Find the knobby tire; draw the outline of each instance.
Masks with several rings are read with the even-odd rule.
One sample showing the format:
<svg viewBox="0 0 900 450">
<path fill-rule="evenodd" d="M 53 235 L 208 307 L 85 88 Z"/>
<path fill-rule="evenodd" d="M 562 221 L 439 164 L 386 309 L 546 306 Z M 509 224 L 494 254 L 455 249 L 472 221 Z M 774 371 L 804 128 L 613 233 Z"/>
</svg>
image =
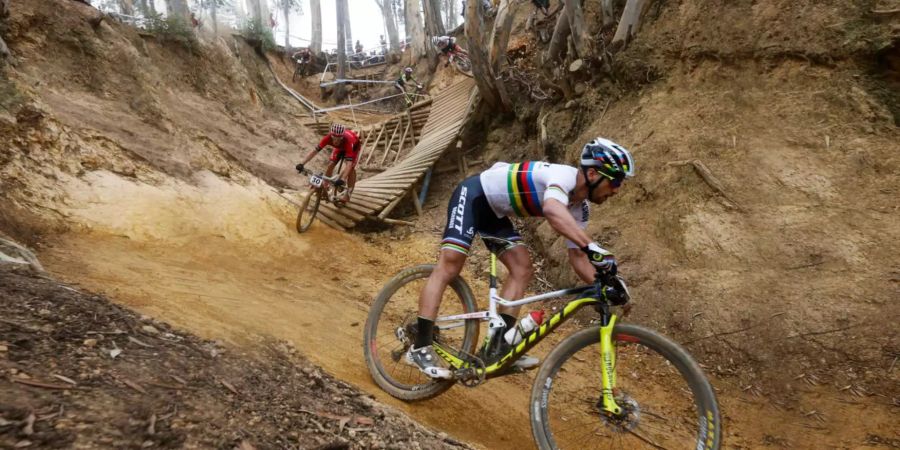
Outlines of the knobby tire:
<svg viewBox="0 0 900 450">
<path fill-rule="evenodd" d="M 402 270 L 385 285 L 373 301 L 364 330 L 364 351 L 366 364 L 373 379 L 379 387 L 392 396 L 405 401 L 418 401 L 432 398 L 444 392 L 453 385 L 456 381 L 435 379 L 421 384 L 407 384 L 393 377 L 381 363 L 381 353 L 388 353 L 377 339 L 390 339 L 390 337 L 378 336 L 378 326 L 381 321 L 387 321 L 389 330 L 400 323 L 389 322 L 391 318 L 384 315 L 384 310 L 395 294 L 406 285 L 414 281 L 428 278 L 436 266 L 428 264 L 416 266 Z M 457 277 L 448 286 L 448 294 L 451 290 L 465 313 L 477 311 L 476 301 L 470 288 L 461 277 Z M 479 321 L 475 319 L 465 320 L 463 339 L 459 349 L 474 355 L 479 333 Z M 417 298 L 411 299 L 410 310 L 417 311 Z M 415 320 L 417 316 L 414 312 L 407 320 Z M 452 299 L 447 298 L 443 300 L 444 304 Z M 396 303 L 402 301 L 395 298 Z"/>
<path fill-rule="evenodd" d="M 296 224 L 297 233 L 302 233 L 308 230 L 312 224 L 318 211 L 319 206 L 321 201 L 322 189 L 318 188 L 310 191 L 310 192 L 304 199 L 299 209 Z"/>
<path fill-rule="evenodd" d="M 605 448 L 617 448 L 612 441 L 632 439 L 641 432 L 641 422 L 636 425 L 637 432 L 612 429 L 608 422 L 602 422 L 599 409 L 579 417 L 589 419 L 584 427 L 579 427 L 578 432 L 584 434 L 585 428 L 599 424 L 603 433 L 587 433 L 589 441 L 560 448 L 550 422 L 562 422 L 550 412 L 550 408 L 571 414 L 570 423 L 556 427 L 557 432 L 575 432 L 568 429 L 572 422 L 578 422 L 578 410 L 600 398 L 600 385 L 599 326 L 593 326 L 569 336 L 551 351 L 537 373 L 530 397 L 530 413 L 533 436 L 540 450 L 576 447 L 580 449 L 592 444 L 601 445 Z M 683 398 L 686 406 L 692 399 L 695 429 L 684 425 L 684 438 L 692 440 L 691 448 L 713 450 L 720 449 L 722 432 L 720 413 L 713 389 L 699 366 L 682 347 L 653 331 L 631 324 L 616 324 L 612 338 L 615 345 L 635 345 L 640 351 L 627 354 L 616 351 L 617 378 L 621 380 L 638 375 L 618 370 L 620 363 L 639 365 L 644 355 L 660 357 L 676 369 L 681 380 L 689 391 L 691 399 Z M 552 392 L 555 388 L 563 391 L 559 396 L 564 397 L 570 385 L 566 384 L 565 373 L 572 373 L 585 366 L 590 368 L 596 363 L 597 372 L 588 386 L 593 388 L 592 397 L 581 399 L 562 406 L 563 398 L 551 405 L 558 397 Z M 679 389 L 674 385 L 647 385 L 653 382 L 652 377 L 643 377 L 638 380 L 627 379 L 625 385 L 635 384 L 634 400 L 644 400 L 644 414 L 650 421 L 644 426 L 649 427 L 653 424 L 653 408 L 667 399 L 650 396 L 653 387 L 672 395 L 672 390 Z M 593 357 L 597 363 L 585 362 L 574 354 L 587 347 L 594 347 L 585 354 Z M 649 448 L 660 447 L 643 441 L 640 446 Z M 678 424 L 671 424 L 671 435 L 676 434 Z M 671 416 L 679 411 L 665 411 Z M 623 446 L 634 448 L 634 442 Z M 689 395 L 685 391 L 674 395 Z M 647 389 L 640 390 L 642 382 Z M 663 444 L 662 448 L 674 448 Z M 662 435 L 666 435 L 665 430 L 660 430 Z"/>
</svg>

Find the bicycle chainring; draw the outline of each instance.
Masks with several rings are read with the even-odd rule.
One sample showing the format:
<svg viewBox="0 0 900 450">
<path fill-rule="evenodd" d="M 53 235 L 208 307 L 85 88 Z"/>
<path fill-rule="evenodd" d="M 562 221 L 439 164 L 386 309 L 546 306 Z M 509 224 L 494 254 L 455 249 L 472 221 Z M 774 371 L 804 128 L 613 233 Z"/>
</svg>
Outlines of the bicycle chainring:
<svg viewBox="0 0 900 450">
<path fill-rule="evenodd" d="M 486 366 L 483 360 L 475 355 L 462 351 L 456 351 L 456 356 L 468 363 L 469 367 L 464 368 L 455 371 L 455 376 L 459 383 L 465 387 L 473 388 L 485 382 Z"/>
</svg>

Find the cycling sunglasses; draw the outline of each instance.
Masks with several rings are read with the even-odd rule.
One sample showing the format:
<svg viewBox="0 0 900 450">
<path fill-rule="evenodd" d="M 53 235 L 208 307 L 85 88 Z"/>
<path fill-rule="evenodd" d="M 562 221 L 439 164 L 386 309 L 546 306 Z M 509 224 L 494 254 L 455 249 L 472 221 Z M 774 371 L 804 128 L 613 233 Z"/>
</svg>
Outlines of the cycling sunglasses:
<svg viewBox="0 0 900 450">
<path fill-rule="evenodd" d="M 601 172 L 601 174 L 608 178 L 610 181 L 610 185 L 614 188 L 619 188 L 623 184 L 625 177 L 624 173 L 616 173 L 613 177 L 605 173 Z"/>
</svg>

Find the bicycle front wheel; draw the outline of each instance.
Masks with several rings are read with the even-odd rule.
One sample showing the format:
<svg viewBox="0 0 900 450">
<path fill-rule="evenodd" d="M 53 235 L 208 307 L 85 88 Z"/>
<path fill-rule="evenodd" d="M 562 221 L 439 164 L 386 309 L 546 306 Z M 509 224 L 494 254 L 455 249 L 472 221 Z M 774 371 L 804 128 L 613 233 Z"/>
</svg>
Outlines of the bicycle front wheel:
<svg viewBox="0 0 900 450">
<path fill-rule="evenodd" d="M 373 379 L 384 391 L 401 400 L 414 401 L 432 398 L 444 392 L 454 384 L 454 380 L 436 380 L 429 377 L 405 362 L 405 353 L 414 342 L 417 334 L 418 300 L 428 278 L 434 269 L 434 265 L 420 265 L 403 270 L 387 283 L 374 300 L 364 330 L 364 351 L 366 363 Z M 434 339 L 445 347 L 470 354 L 474 354 L 479 332 L 479 319 L 470 319 L 453 324 L 438 325 L 434 331 Z M 450 283 L 445 292 L 438 312 L 439 316 L 475 312 L 477 307 L 471 290 L 462 278 L 458 277 Z"/>
<path fill-rule="evenodd" d="M 300 206 L 296 222 L 296 228 L 298 233 L 302 233 L 308 230 L 312 224 L 317 213 L 321 199 L 322 191 L 321 187 L 310 191 L 308 195 L 303 200 Z"/>
<path fill-rule="evenodd" d="M 472 68 L 471 63 L 468 56 L 461 55 L 457 55 L 454 59 L 454 64 L 457 70 L 464 75 L 472 77 Z"/>
<path fill-rule="evenodd" d="M 565 339 L 550 353 L 536 376 L 531 395 L 530 408 L 533 435 L 540 449 L 587 449 L 594 448 L 635 449 L 639 448 L 696 449 L 719 449 L 722 431 L 719 408 L 712 388 L 699 366 L 683 348 L 657 333 L 634 325 L 616 324 L 612 338 L 616 350 L 615 369 L 617 380 L 614 394 L 617 404 L 624 410 L 620 416 L 613 416 L 602 411 L 601 388 L 601 360 L 599 352 L 599 326 L 585 329 Z"/>
</svg>

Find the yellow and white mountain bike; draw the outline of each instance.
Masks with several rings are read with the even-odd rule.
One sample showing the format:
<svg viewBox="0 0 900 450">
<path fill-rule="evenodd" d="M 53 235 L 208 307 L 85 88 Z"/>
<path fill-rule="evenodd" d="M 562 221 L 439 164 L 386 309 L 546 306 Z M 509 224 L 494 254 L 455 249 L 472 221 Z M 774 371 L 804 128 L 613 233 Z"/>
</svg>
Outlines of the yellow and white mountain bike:
<svg viewBox="0 0 900 450">
<path fill-rule="evenodd" d="M 403 270 L 389 281 L 374 300 L 364 330 L 364 350 L 366 362 L 374 381 L 393 397 L 408 401 L 428 399 L 445 392 L 456 382 L 471 388 L 489 379 L 517 372 L 515 361 L 584 307 L 591 306 L 600 314 L 596 323 L 563 339 L 547 356 L 539 368 L 531 392 L 529 407 L 533 436 L 540 449 L 639 448 L 674 449 L 719 449 L 722 435 L 720 412 L 713 389 L 699 366 L 683 348 L 654 331 L 639 326 L 619 323 L 610 308 L 628 301 L 627 287 L 620 277 L 597 274 L 595 283 L 510 301 L 499 298 L 497 287 L 497 256 L 491 253 L 489 309 L 479 311 L 472 290 L 460 276 L 451 283 L 444 296 L 434 330 L 434 348 L 456 377 L 452 380 L 434 380 L 404 362 L 404 354 L 415 340 L 419 294 L 434 265 L 420 265 Z M 499 329 L 498 306 L 518 306 L 564 297 L 574 298 L 514 347 L 492 337 Z M 493 321 L 495 328 L 488 327 L 489 335 L 480 349 L 476 349 L 481 323 Z"/>
</svg>

